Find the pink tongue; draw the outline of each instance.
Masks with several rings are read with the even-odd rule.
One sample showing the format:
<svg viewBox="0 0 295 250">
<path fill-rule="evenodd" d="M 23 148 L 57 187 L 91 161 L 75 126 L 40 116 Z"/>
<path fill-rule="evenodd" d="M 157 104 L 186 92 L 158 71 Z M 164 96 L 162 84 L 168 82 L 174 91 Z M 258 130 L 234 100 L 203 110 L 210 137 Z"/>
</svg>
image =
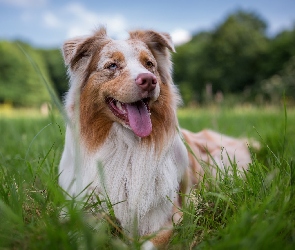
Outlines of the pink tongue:
<svg viewBox="0 0 295 250">
<path fill-rule="evenodd" d="M 137 136 L 141 137 L 145 137 L 149 135 L 151 133 L 152 129 L 152 125 L 150 117 L 150 115 L 146 106 L 143 101 L 138 101 L 138 102 L 127 104 L 126 105 L 128 113 L 128 117 L 130 126 L 133 131 Z"/>
</svg>

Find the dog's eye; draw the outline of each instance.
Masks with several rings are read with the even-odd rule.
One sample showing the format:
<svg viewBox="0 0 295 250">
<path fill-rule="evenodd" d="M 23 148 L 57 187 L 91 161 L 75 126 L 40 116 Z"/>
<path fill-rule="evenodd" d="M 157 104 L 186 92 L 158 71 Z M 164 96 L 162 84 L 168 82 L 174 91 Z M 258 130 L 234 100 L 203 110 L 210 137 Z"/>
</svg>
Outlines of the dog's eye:
<svg viewBox="0 0 295 250">
<path fill-rule="evenodd" d="M 146 62 L 147 67 L 153 67 L 154 66 L 153 62 L 149 61 Z"/>
<path fill-rule="evenodd" d="M 119 67 L 118 66 L 116 63 L 112 63 L 110 64 L 106 67 L 110 70 L 115 70 Z"/>
</svg>

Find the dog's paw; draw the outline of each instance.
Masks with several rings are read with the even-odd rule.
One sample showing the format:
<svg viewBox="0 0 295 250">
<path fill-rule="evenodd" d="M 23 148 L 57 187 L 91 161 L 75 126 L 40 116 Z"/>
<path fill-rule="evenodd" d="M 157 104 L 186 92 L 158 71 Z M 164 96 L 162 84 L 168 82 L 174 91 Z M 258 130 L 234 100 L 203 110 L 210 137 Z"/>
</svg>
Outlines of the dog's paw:
<svg viewBox="0 0 295 250">
<path fill-rule="evenodd" d="M 157 249 L 151 241 L 147 241 L 143 243 L 141 247 L 141 250 L 157 250 Z"/>
</svg>

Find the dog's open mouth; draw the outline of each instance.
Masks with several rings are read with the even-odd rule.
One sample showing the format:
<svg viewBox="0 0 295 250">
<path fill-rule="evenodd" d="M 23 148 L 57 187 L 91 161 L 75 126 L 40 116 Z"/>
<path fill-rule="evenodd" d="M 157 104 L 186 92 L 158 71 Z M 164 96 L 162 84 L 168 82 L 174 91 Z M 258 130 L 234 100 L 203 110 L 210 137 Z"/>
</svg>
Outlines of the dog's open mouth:
<svg viewBox="0 0 295 250">
<path fill-rule="evenodd" d="M 152 128 L 151 117 L 150 119 L 149 97 L 132 103 L 123 103 L 113 98 L 109 97 L 105 100 L 113 114 L 125 122 L 125 124 L 130 126 L 132 130 L 137 136 L 141 137 L 145 137 L 151 134 Z"/>
</svg>

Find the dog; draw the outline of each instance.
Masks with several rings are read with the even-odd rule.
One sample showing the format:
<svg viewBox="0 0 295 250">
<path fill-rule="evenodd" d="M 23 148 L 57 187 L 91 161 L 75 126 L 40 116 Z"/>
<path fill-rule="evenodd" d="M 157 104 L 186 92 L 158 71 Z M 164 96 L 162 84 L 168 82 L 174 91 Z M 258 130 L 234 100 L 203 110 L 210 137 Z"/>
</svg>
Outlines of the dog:
<svg viewBox="0 0 295 250">
<path fill-rule="evenodd" d="M 186 193 L 200 181 L 204 173 L 202 161 L 211 166 L 216 165 L 222 169 L 230 165 L 228 161 L 235 160 L 240 170 L 246 169 L 251 159 L 246 143 L 242 140 L 229 137 L 210 130 L 195 133 L 179 128 L 176 110 L 181 100 L 176 86 L 172 80 L 172 66 L 170 53 L 175 51 L 170 34 L 148 30 L 130 31 L 128 40 L 114 40 L 108 37 L 105 28 L 101 27 L 90 36 L 71 39 L 64 43 L 62 50 L 64 60 L 70 79 L 70 87 L 65 99 L 65 108 L 69 120 L 66 128 L 65 145 L 59 167 L 59 185 L 71 196 L 84 196 L 93 193 L 99 196 L 108 197 L 113 206 L 115 215 L 125 232 L 130 235 L 135 229 L 140 237 L 156 235 L 145 243 L 145 248 L 149 249 L 167 244 L 172 233 L 172 224 L 181 221 L 181 214 L 177 209 L 181 204 L 179 192 Z M 184 142 L 185 140 L 193 151 L 188 151 Z M 216 172 L 212 166 L 212 175 Z"/>
</svg>

